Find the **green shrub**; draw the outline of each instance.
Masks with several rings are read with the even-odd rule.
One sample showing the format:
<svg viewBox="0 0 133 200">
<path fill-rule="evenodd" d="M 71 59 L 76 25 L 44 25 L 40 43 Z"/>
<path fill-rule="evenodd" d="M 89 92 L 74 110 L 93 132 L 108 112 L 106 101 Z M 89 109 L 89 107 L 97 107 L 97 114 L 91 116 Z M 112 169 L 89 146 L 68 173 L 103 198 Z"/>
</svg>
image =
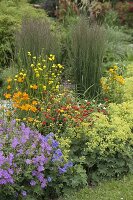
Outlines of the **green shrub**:
<svg viewBox="0 0 133 200">
<path fill-rule="evenodd" d="M 5 68 L 3 67 L 9 66 L 10 62 L 10 61 L 12 58 L 12 54 L 14 50 L 14 35 L 16 22 L 14 20 L 7 16 L 4 16 L 0 18 L 0 66 L 1 64 L 0 68 Z"/>
<path fill-rule="evenodd" d="M 24 16 L 28 17 L 26 18 L 33 16 L 35 17 L 46 18 L 46 15 L 44 11 L 42 11 L 35 9 L 27 3 L 26 2 L 25 0 L 23 1 L 6 1 L 2 0 L 1 2 L 0 0 L 0 68 L 2 68 L 9 67 L 10 63 L 10 61 L 14 55 L 14 45 L 15 47 L 14 41 L 15 35 L 15 31 L 20 28 L 21 23 L 23 15 Z"/>
<path fill-rule="evenodd" d="M 106 27 L 108 41 L 107 44 L 106 54 L 104 56 L 104 62 L 105 66 L 109 67 L 108 65 L 112 64 L 112 62 L 117 62 L 119 63 L 121 61 L 127 60 L 127 52 L 130 48 L 129 45 L 131 41 L 131 36 L 125 33 L 124 32 L 123 30 L 118 27 L 108 27 L 110 26 Z"/>
<path fill-rule="evenodd" d="M 108 110 L 108 116 L 100 113 L 93 113 L 91 117 L 91 123 L 82 123 L 78 128 L 76 127 L 67 128 L 66 132 L 61 135 L 60 144 L 61 142 L 61 148 L 64 149 L 64 153 L 72 158 L 74 162 L 82 165 L 86 170 L 88 177 L 88 182 L 98 182 L 104 179 L 117 178 L 122 176 L 128 173 L 128 172 L 132 172 L 133 164 L 133 101 L 120 104 L 110 104 Z"/>
</svg>

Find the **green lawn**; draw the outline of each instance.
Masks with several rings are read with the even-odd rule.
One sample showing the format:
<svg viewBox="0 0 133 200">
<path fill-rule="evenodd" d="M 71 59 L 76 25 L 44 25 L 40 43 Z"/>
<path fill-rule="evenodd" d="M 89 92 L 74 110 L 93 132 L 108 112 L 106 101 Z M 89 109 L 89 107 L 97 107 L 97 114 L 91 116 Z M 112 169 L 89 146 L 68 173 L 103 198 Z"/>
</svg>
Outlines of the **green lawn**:
<svg viewBox="0 0 133 200">
<path fill-rule="evenodd" d="M 133 176 L 129 176 L 121 180 L 117 181 L 112 181 L 105 183 L 103 183 L 97 187 L 92 189 L 88 188 L 82 189 L 81 191 L 77 192 L 72 192 L 67 195 L 63 198 L 58 199 L 61 200 L 133 200 Z"/>
</svg>

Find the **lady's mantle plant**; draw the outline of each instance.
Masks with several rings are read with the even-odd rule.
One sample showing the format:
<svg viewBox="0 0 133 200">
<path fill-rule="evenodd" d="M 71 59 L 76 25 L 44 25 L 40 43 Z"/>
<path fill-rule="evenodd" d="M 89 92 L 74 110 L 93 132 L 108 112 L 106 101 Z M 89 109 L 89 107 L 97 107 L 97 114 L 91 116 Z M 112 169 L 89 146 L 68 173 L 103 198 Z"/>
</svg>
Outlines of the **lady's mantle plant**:
<svg viewBox="0 0 133 200">
<path fill-rule="evenodd" d="M 32 197 L 37 197 L 47 192 L 48 188 L 54 188 L 54 183 L 58 180 L 59 185 L 61 182 L 61 175 L 68 171 L 68 167 L 69 168 L 73 166 L 72 162 L 64 163 L 62 151 L 59 148 L 59 143 L 54 139 L 54 135 L 55 134 L 51 133 L 46 136 L 41 135 L 38 131 L 33 131 L 28 127 L 26 127 L 22 122 L 21 126 L 17 126 L 15 119 L 9 123 L 0 119 L 0 194 L 3 198 L 9 194 L 13 197 L 15 195 L 20 199 L 25 197 L 26 198 L 32 195 Z"/>
</svg>

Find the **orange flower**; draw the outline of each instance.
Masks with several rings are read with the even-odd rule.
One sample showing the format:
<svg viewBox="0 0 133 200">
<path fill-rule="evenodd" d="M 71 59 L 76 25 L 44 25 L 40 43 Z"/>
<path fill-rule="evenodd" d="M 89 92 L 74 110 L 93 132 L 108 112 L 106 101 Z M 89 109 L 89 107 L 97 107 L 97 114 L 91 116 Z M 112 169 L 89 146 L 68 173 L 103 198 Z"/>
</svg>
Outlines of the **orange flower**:
<svg viewBox="0 0 133 200">
<path fill-rule="evenodd" d="M 29 99 L 29 95 L 25 92 L 24 91 L 22 99 L 24 100 L 28 100 Z"/>
<path fill-rule="evenodd" d="M 35 112 L 37 111 L 37 108 L 34 106 L 30 106 L 30 111 Z"/>
<path fill-rule="evenodd" d="M 16 99 L 17 98 L 21 98 L 19 97 L 23 94 L 19 91 L 16 93 L 14 93 L 13 98 Z"/>
<path fill-rule="evenodd" d="M 30 105 L 28 104 L 24 104 L 19 108 L 22 110 L 28 111 L 30 109 Z"/>
<path fill-rule="evenodd" d="M 11 98 L 11 94 L 8 93 L 4 94 L 4 95 L 6 99 L 10 99 Z"/>
</svg>

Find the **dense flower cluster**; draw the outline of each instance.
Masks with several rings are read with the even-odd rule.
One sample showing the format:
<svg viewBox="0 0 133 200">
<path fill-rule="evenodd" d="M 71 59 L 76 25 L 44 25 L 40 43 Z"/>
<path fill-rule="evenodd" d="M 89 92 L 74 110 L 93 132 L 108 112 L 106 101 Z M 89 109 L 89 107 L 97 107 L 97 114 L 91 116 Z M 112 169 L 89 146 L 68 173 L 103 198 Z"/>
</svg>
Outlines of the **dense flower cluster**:
<svg viewBox="0 0 133 200">
<path fill-rule="evenodd" d="M 27 193 L 27 187 L 33 187 L 39 186 L 40 190 L 47 187 L 52 181 L 52 179 L 55 179 L 55 175 L 52 175 L 52 173 L 58 176 L 66 172 L 69 168 L 73 166 L 73 162 L 64 163 L 63 155 L 59 147 L 59 143 L 54 139 L 54 135 L 55 134 L 51 133 L 46 136 L 41 135 L 38 131 L 33 131 L 28 127 L 27 127 L 22 123 L 20 127 L 17 127 L 15 120 L 8 124 L 8 122 L 1 120 L 0 123 L 0 187 L 5 185 L 7 187 L 11 184 L 15 191 L 15 184 L 19 185 L 24 189 L 16 192 L 20 193 L 21 192 L 24 197 Z"/>
<path fill-rule="evenodd" d="M 6 87 L 7 92 L 4 95 L 6 99 L 9 99 L 13 97 L 15 91 L 16 92 L 24 92 L 26 91 L 29 95 L 30 97 L 34 98 L 38 98 L 42 100 L 45 98 L 45 95 L 48 91 L 48 93 L 53 92 L 57 92 L 59 91 L 60 81 L 61 75 L 64 68 L 61 64 L 56 64 L 54 63 L 55 59 L 55 55 L 50 54 L 50 56 L 45 59 L 42 58 L 42 56 L 38 57 L 34 56 L 32 57 L 30 52 L 28 52 L 29 60 L 29 66 L 28 70 L 20 69 L 13 79 L 9 77 L 6 81 L 7 84 Z"/>
<path fill-rule="evenodd" d="M 111 67 L 107 72 L 107 76 L 106 77 L 102 77 L 101 80 L 100 80 L 103 92 L 104 95 L 110 99 L 110 101 L 117 101 L 119 99 L 120 102 L 122 97 L 121 95 L 123 94 L 123 88 L 124 90 L 123 86 L 125 85 L 125 80 L 119 71 L 120 71 L 118 66 L 115 65 L 112 69 Z"/>
</svg>

